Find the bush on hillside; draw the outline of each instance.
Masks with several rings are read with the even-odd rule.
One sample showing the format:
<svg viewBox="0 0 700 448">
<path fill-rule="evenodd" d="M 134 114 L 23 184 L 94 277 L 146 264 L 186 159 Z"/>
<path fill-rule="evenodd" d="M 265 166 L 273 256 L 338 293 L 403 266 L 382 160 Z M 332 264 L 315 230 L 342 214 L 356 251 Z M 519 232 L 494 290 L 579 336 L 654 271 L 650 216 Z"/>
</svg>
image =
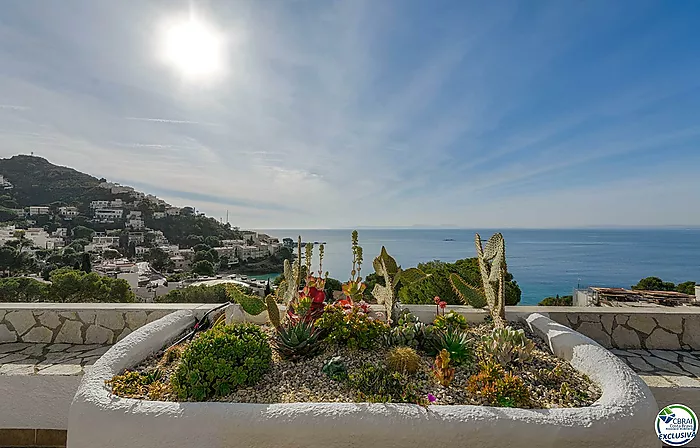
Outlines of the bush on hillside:
<svg viewBox="0 0 700 448">
<path fill-rule="evenodd" d="M 565 296 L 561 296 L 557 295 L 556 297 L 547 297 L 538 303 L 539 306 L 573 306 L 573 296 L 569 295 Z"/>
<path fill-rule="evenodd" d="M 162 296 L 156 297 L 155 301 L 159 303 L 226 303 L 229 299 L 226 290 L 226 285 L 221 284 L 211 286 L 201 285 L 188 287 L 174 290 Z"/>
</svg>

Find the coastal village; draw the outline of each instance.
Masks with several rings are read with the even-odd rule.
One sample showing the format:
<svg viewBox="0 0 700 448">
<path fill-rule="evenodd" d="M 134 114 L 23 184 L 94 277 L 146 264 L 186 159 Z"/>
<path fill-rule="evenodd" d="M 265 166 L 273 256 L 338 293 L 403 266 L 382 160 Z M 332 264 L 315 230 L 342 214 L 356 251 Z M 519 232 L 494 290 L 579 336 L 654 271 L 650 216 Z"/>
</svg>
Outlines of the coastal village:
<svg viewBox="0 0 700 448">
<path fill-rule="evenodd" d="M 27 241 L 25 250 L 29 252 L 40 250 L 61 251 L 77 238 L 69 228 L 70 223 L 81 218 L 97 228 L 101 227 L 109 229 L 92 233 L 83 249 L 92 258 L 92 271 L 107 276 L 126 280 L 138 298 L 144 301 L 151 301 L 156 297 L 178 288 L 223 279 L 221 275 L 206 276 L 194 275 L 181 281 L 167 282 L 169 274 L 189 273 L 195 260 L 195 250 L 191 247 L 182 247 L 169 241 L 163 231 L 150 228 L 145 223 L 161 220 L 184 213 L 194 214 L 194 209 L 174 207 L 153 195 L 142 193 L 131 187 L 105 181 L 99 184 L 102 192 L 116 197 L 110 200 L 99 199 L 91 200 L 84 211 L 76 206 L 58 206 L 36 205 L 12 210 L 18 218 L 25 218 L 28 228 L 21 228 L 11 225 L 0 226 L 0 247 L 19 237 Z M 223 270 L 236 267 L 240 263 L 262 259 L 279 253 L 283 245 L 277 238 L 259 232 L 243 230 L 234 227 L 241 238 L 216 241 L 216 247 L 210 248 L 215 252 Z M 238 283 L 256 291 L 264 291 L 266 282 L 234 274 L 226 276 L 226 280 Z M 169 272 L 163 272 L 154 268 L 147 258 L 155 248 L 167 255 Z M 39 224 L 48 220 L 62 222 L 68 225 L 49 231 Z M 0 188 L 12 191 L 13 185 L 0 174 Z M 290 239 L 285 239 L 284 244 L 289 248 L 295 243 Z M 129 249 L 120 251 L 125 246 Z"/>
</svg>

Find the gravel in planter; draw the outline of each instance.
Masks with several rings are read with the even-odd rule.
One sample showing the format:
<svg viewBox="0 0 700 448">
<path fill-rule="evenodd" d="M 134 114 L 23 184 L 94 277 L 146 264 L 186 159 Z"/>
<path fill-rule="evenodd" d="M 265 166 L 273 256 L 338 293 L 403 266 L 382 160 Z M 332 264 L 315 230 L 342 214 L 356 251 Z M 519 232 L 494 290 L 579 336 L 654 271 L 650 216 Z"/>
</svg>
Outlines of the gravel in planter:
<svg viewBox="0 0 700 448">
<path fill-rule="evenodd" d="M 345 347 L 326 345 L 323 352 L 314 358 L 295 362 L 283 360 L 274 352 L 270 369 L 255 386 L 240 388 L 229 396 L 215 398 L 211 401 L 252 403 L 335 402 L 359 402 L 358 393 L 350 387 L 347 381 L 333 381 L 321 371 L 326 360 L 335 356 L 342 357 L 350 375 L 366 363 L 383 364 L 389 349 L 381 347 L 371 350 L 352 350 Z M 535 342 L 532 360 L 521 365 L 509 366 L 507 370 L 522 380 L 530 396 L 530 408 L 578 407 L 589 406 L 601 396 L 601 390 L 585 376 L 574 369 L 569 363 L 550 354 L 544 341 L 532 334 L 523 324 L 510 324 L 525 330 L 527 337 Z M 441 405 L 489 405 L 488 401 L 479 395 L 470 393 L 467 389 L 469 378 L 479 370 L 477 365 L 456 366 L 454 379 L 448 387 L 441 386 L 434 378 L 431 369 L 435 359 L 419 351 L 423 365 L 411 378 L 418 390 L 427 399 L 429 393 L 436 398 L 432 404 Z M 161 352 L 147 359 L 133 370 L 139 372 L 149 372 L 159 368 L 161 385 L 157 393 L 149 395 L 146 388 L 140 393 L 124 395 L 134 398 L 177 401 L 169 386 L 170 378 L 179 361 L 171 356 L 171 362 L 164 362 L 165 353 Z M 482 336 L 490 333 L 492 327 L 483 324 L 469 327 L 467 332 L 474 341 L 480 341 Z M 271 336 L 275 330 L 264 326 L 265 331 Z M 182 350 L 187 346 L 185 342 L 176 349 Z M 477 349 L 476 358 L 482 356 Z"/>
</svg>

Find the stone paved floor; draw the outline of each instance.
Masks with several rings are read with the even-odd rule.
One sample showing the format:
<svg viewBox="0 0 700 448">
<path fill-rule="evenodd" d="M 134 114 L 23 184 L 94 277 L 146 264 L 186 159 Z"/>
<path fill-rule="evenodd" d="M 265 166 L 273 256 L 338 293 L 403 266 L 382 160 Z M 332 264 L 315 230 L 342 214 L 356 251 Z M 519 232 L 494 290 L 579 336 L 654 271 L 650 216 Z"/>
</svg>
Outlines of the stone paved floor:
<svg viewBox="0 0 700 448">
<path fill-rule="evenodd" d="M 700 351 L 643 350 L 639 349 L 624 350 L 612 349 L 611 351 L 629 365 L 651 387 L 700 387 Z"/>
<path fill-rule="evenodd" d="M 0 348 L 0 375 L 28 375 L 32 374 L 45 375 L 83 375 L 85 367 L 91 365 L 111 347 L 107 345 L 83 345 L 27 343 L 1 343 Z"/>
</svg>

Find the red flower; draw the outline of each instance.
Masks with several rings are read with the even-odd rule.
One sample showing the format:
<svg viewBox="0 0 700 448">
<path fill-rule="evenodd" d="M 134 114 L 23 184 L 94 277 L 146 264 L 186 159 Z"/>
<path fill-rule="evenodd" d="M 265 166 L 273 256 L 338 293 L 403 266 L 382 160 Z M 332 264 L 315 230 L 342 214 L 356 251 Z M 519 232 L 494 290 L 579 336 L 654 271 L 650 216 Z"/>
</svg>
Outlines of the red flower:
<svg viewBox="0 0 700 448">
<path fill-rule="evenodd" d="M 312 299 L 312 302 L 317 304 L 322 303 L 324 302 L 326 297 L 324 291 L 316 288 L 314 287 L 310 287 L 306 293 L 306 296 Z"/>
<path fill-rule="evenodd" d="M 439 303 L 439 307 L 442 309 L 446 308 L 447 304 L 445 301 L 440 301 Z"/>
<path fill-rule="evenodd" d="M 361 301 L 358 304 L 360 308 L 364 313 L 369 313 L 370 309 L 370 305 L 366 302 L 363 300 Z"/>
<path fill-rule="evenodd" d="M 435 296 L 434 299 L 433 298 L 435 304 L 438 305 L 441 301 L 440 297 L 439 296 Z"/>
</svg>

